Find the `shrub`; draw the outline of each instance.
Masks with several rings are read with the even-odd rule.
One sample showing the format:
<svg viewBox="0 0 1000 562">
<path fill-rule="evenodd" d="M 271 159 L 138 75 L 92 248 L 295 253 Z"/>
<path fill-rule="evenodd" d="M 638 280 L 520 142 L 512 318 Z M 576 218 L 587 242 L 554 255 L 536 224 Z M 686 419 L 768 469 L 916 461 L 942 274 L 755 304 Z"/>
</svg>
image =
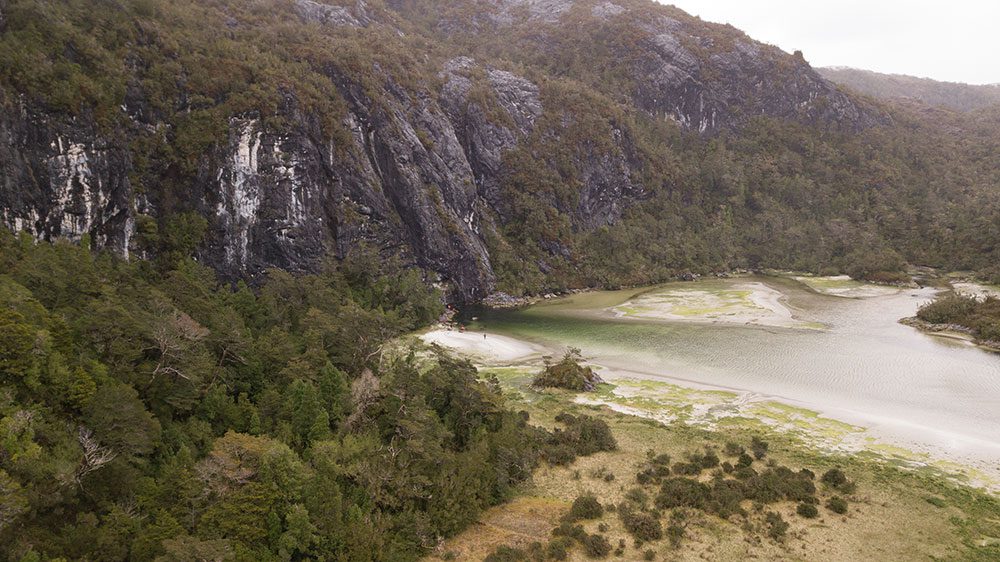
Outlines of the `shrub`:
<svg viewBox="0 0 1000 562">
<path fill-rule="evenodd" d="M 726 442 L 724 449 L 724 455 L 732 457 L 737 457 L 743 454 L 745 451 L 744 447 L 734 442 Z"/>
<path fill-rule="evenodd" d="M 771 503 L 785 499 L 795 501 L 806 501 L 812 498 L 816 490 L 814 483 L 804 475 L 792 471 L 785 466 L 772 469 L 768 469 L 758 475 L 746 480 L 748 498 L 765 503 Z"/>
<path fill-rule="evenodd" d="M 671 459 L 670 454 L 660 454 L 650 459 L 650 463 L 654 465 L 661 466 L 669 466 Z"/>
<path fill-rule="evenodd" d="M 679 507 L 690 507 L 700 509 L 704 507 L 711 491 L 708 486 L 696 480 L 688 478 L 671 478 L 663 482 L 661 489 L 655 500 L 656 508 L 665 509 Z"/>
<path fill-rule="evenodd" d="M 604 381 L 589 367 L 580 364 L 580 351 L 572 347 L 558 363 L 546 366 L 544 370 L 535 377 L 532 383 L 533 386 L 542 388 L 551 387 L 560 388 L 580 392 L 587 392 L 595 390 L 597 386 Z"/>
<path fill-rule="evenodd" d="M 625 495 L 625 499 L 635 504 L 640 508 L 644 508 L 648 502 L 649 496 L 642 488 L 631 488 Z"/>
<path fill-rule="evenodd" d="M 705 454 L 701 457 L 700 462 L 701 466 L 707 469 L 714 468 L 719 466 L 720 460 L 716 453 L 710 450 L 706 450 Z"/>
<path fill-rule="evenodd" d="M 765 516 L 765 521 L 768 527 L 768 536 L 774 540 L 779 541 L 783 540 L 789 527 L 780 514 L 773 512 L 767 512 Z"/>
<path fill-rule="evenodd" d="M 957 294 L 951 294 L 939 298 L 921 307 L 916 314 L 918 318 L 927 322 L 937 324 L 945 324 L 949 323 L 966 324 L 977 308 L 978 302 L 975 297 Z"/>
<path fill-rule="evenodd" d="M 818 515 L 818 511 L 815 505 L 807 502 L 799 503 L 796 509 L 796 513 L 801 516 L 807 518 L 816 518 Z"/>
<path fill-rule="evenodd" d="M 699 462 L 679 462 L 674 464 L 672 470 L 674 474 L 692 476 L 697 476 L 702 472 L 703 468 L 702 464 Z"/>
<path fill-rule="evenodd" d="M 826 471 L 821 478 L 821 481 L 832 488 L 840 491 L 846 494 L 852 494 L 856 488 L 856 485 L 846 477 L 845 473 L 838 467 Z"/>
<path fill-rule="evenodd" d="M 636 540 L 641 542 L 658 540 L 662 538 L 663 534 L 661 525 L 658 519 L 646 513 L 635 511 L 626 504 L 622 504 L 618 509 L 618 513 L 624 527 Z"/>
<path fill-rule="evenodd" d="M 723 470 L 726 474 L 730 474 L 734 472 L 735 468 L 729 461 L 726 461 L 721 464 Z"/>
<path fill-rule="evenodd" d="M 591 558 L 604 558 L 612 551 L 612 546 L 605 536 L 598 534 L 586 535 L 584 539 L 580 541 L 583 546 L 585 554 Z"/>
<path fill-rule="evenodd" d="M 753 458 L 749 454 L 741 453 L 737 461 L 736 468 L 746 468 L 751 466 L 753 462 Z"/>
<path fill-rule="evenodd" d="M 569 522 L 564 521 L 557 527 L 552 530 L 552 535 L 556 537 L 565 537 L 574 539 L 581 541 L 586 537 L 586 533 L 581 525 L 574 525 Z"/>
<path fill-rule="evenodd" d="M 758 460 L 763 459 L 766 455 L 769 447 L 768 443 L 755 436 L 753 436 L 751 444 L 751 450 L 754 456 Z"/>
<path fill-rule="evenodd" d="M 647 549 L 643 554 L 643 560 L 646 561 L 651 561 L 655 560 L 655 551 L 651 549 Z"/>
<path fill-rule="evenodd" d="M 601 451 L 611 451 L 617 449 L 617 444 L 606 422 L 597 418 L 585 415 L 576 416 L 566 413 L 560 413 L 555 419 L 566 426 L 565 429 L 557 429 L 549 435 L 542 453 L 543 458 L 552 464 L 557 465 L 569 464 L 578 456 L 586 456 Z"/>
<path fill-rule="evenodd" d="M 706 506 L 706 510 L 714 513 L 723 518 L 727 518 L 733 515 L 737 514 L 741 515 L 745 513 L 740 504 L 746 498 L 747 490 L 745 483 L 735 480 L 727 480 L 723 479 L 715 482 L 710 491 L 709 497 Z"/>
<path fill-rule="evenodd" d="M 550 560 L 555 560 L 559 561 L 564 560 L 568 557 L 568 551 L 572 544 L 572 540 L 567 537 L 556 537 L 549 542 L 545 549 L 546 557 Z"/>
<path fill-rule="evenodd" d="M 486 562 L 523 562 L 528 560 L 528 556 L 523 550 L 507 546 L 499 546 L 483 560 Z"/>
<path fill-rule="evenodd" d="M 826 504 L 826 507 L 835 513 L 839 514 L 843 514 L 847 512 L 848 506 L 847 501 L 842 498 L 838 496 L 832 496 Z"/>
<path fill-rule="evenodd" d="M 594 495 L 586 494 L 577 497 L 574 501 L 566 517 L 566 521 L 572 521 L 596 519 L 602 516 L 604 512 L 604 508 Z"/>
</svg>

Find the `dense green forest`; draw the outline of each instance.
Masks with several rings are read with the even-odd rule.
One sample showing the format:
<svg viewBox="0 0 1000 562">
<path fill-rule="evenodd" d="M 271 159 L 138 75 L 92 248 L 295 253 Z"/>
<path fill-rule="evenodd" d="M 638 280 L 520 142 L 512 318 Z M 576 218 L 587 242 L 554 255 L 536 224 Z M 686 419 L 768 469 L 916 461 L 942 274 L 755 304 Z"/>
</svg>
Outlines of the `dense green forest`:
<svg viewBox="0 0 1000 562">
<path fill-rule="evenodd" d="M 359 256 L 319 274 L 296 277 L 273 270 L 258 291 L 218 285 L 213 273 L 186 256 L 204 223 L 194 217 L 179 217 L 157 240 L 163 260 L 130 263 L 105 253 L 94 255 L 85 244 L 45 243 L 1 233 L 0 237 L 0 353 L 0 549 L 3 560 L 74 559 L 107 560 L 289 560 L 310 557 L 331 560 L 409 560 L 474 520 L 483 508 L 503 501 L 530 473 L 549 443 L 553 462 L 570 462 L 578 449 L 580 428 L 552 433 L 527 425 L 526 417 L 509 410 L 496 384 L 480 378 L 474 366 L 433 349 L 419 352 L 386 343 L 395 336 L 438 317 L 441 296 L 426 286 L 417 271 Z"/>
</svg>

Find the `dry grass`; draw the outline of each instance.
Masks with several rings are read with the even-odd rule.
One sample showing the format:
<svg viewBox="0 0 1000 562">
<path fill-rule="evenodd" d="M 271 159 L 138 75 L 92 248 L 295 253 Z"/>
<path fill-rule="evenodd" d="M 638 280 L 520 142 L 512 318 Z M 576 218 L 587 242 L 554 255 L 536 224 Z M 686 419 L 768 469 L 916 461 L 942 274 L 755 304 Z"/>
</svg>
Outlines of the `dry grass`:
<svg viewBox="0 0 1000 562">
<path fill-rule="evenodd" d="M 845 458 L 838 460 L 859 485 L 846 515 L 837 515 L 821 506 L 819 519 L 807 520 L 795 514 L 795 504 L 787 501 L 760 509 L 744 501 L 749 517 L 724 519 L 698 511 L 679 548 L 672 548 L 666 539 L 636 547 L 615 513 L 606 513 L 601 520 L 584 523 L 588 532 L 597 532 L 600 524 L 608 526 L 605 533 L 615 547 L 622 538 L 628 544 L 621 559 L 611 555 L 609 560 L 642 560 L 643 551 L 654 549 L 657 560 L 782 560 L 809 561 L 932 560 L 960 558 L 964 551 L 962 537 L 948 519 L 968 516 L 956 506 L 937 507 L 925 501 L 930 493 L 919 478 Z M 635 485 L 635 475 L 648 450 L 670 454 L 676 461 L 686 453 L 709 446 L 720 452 L 727 439 L 748 445 L 751 431 L 741 432 L 737 427 L 711 433 L 681 425 L 668 426 L 604 409 L 573 404 L 570 393 L 555 393 L 545 399 L 524 404 L 537 424 L 551 426 L 553 417 L 562 410 L 584 411 L 607 420 L 618 442 L 620 450 L 578 459 L 568 467 L 541 466 L 518 499 L 486 512 L 480 523 L 446 542 L 438 553 L 453 552 L 456 560 L 480 560 L 501 544 L 524 547 L 536 540 L 544 544 L 573 499 L 584 493 L 594 493 L 604 505 L 622 502 L 626 492 Z M 833 465 L 833 460 L 772 435 L 772 459 L 793 469 L 809 468 L 818 473 Z M 769 510 L 779 512 L 790 525 L 786 539 L 781 544 L 767 537 L 762 513 Z M 571 551 L 569 560 L 587 560 L 578 546 Z M 831 495 L 820 487 L 822 502 Z M 614 480 L 606 481 L 604 474 L 614 474 Z"/>
</svg>

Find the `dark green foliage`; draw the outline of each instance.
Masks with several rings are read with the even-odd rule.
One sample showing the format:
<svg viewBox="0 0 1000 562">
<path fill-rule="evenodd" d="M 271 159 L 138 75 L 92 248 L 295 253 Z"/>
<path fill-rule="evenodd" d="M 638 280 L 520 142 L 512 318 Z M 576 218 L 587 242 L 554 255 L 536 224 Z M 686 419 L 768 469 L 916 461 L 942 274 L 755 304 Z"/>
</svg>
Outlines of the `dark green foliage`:
<svg viewBox="0 0 1000 562">
<path fill-rule="evenodd" d="M 659 519 L 648 513 L 635 510 L 627 504 L 623 504 L 618 507 L 618 514 L 626 531 L 630 533 L 638 543 L 662 539 L 663 533 Z"/>
<path fill-rule="evenodd" d="M 523 550 L 503 545 L 498 547 L 483 560 L 483 562 L 525 562 L 529 560 L 528 554 Z"/>
<path fill-rule="evenodd" d="M 589 494 L 579 496 L 575 499 L 570 509 L 569 513 L 565 516 L 565 520 L 571 522 L 581 520 L 597 519 L 603 515 L 604 509 L 595 496 Z"/>
<path fill-rule="evenodd" d="M 656 555 L 655 551 L 651 549 L 647 549 L 643 554 L 643 560 L 647 561 L 651 561 L 655 560 Z"/>
<path fill-rule="evenodd" d="M 818 517 L 818 510 L 814 504 L 810 503 L 802 502 L 797 505 L 796 512 L 799 515 L 805 518 L 814 518 Z"/>
<path fill-rule="evenodd" d="M 854 492 L 856 485 L 848 479 L 844 472 L 839 468 L 834 468 L 825 472 L 821 477 L 821 481 L 828 486 L 834 489 L 842 492 L 846 494 L 850 494 Z"/>
<path fill-rule="evenodd" d="M 724 452 L 726 456 L 735 457 L 742 455 L 745 451 L 744 447 L 734 442 L 727 442 L 724 448 Z"/>
<path fill-rule="evenodd" d="M 748 498 L 763 503 L 771 503 L 782 500 L 803 501 L 813 498 L 816 490 L 813 481 L 803 474 L 794 472 L 786 467 L 778 467 L 768 469 L 755 476 L 745 480 L 746 489 Z"/>
<path fill-rule="evenodd" d="M 546 545 L 545 552 L 546 557 L 550 560 L 555 560 L 559 561 L 564 560 L 568 557 L 568 551 L 572 544 L 572 540 L 568 537 L 555 537 Z"/>
<path fill-rule="evenodd" d="M 751 466 L 753 462 L 753 458 L 748 454 L 742 452 L 739 456 L 736 466 L 736 468 L 747 468 Z"/>
<path fill-rule="evenodd" d="M 598 384 L 604 381 L 589 367 L 580 364 L 580 353 L 578 349 L 569 349 L 559 363 L 547 365 L 541 373 L 536 376 L 532 382 L 533 386 L 542 388 L 549 387 L 560 388 L 580 392 L 595 390 Z"/>
<path fill-rule="evenodd" d="M 956 294 L 947 294 L 923 306 L 918 310 L 917 317 L 921 320 L 934 324 L 952 324 L 960 326 L 970 331 L 978 340 L 988 342 L 1000 342 L 1000 299 L 990 296 L 981 299 L 971 296 Z"/>
<path fill-rule="evenodd" d="M 751 440 L 751 450 L 754 456 L 757 460 L 761 460 L 766 456 L 768 449 L 768 443 L 755 436 Z"/>
<path fill-rule="evenodd" d="M 542 445 L 555 438 L 505 408 L 496 384 L 481 380 L 474 366 L 436 349 L 421 359 L 412 354 L 381 361 L 373 353 L 383 342 L 433 317 L 425 286 L 386 261 L 374 279 L 333 263 L 323 274 L 298 276 L 272 270 L 258 291 L 218 284 L 213 274 L 186 256 L 205 225 L 190 217 L 180 217 L 159 230 L 155 240 L 171 257 L 156 264 L 124 261 L 67 243 L 18 244 L 6 231 L 0 232 L 0 339 L 0 523 L 0 550 L 17 559 L 32 552 L 43 558 L 119 560 L 262 559 L 414 560 L 425 554 L 433 538 L 452 535 L 474 520 L 482 510 L 505 500 L 531 473 Z M 557 440 L 585 453 L 614 445 L 606 424 L 591 418 L 571 418 Z"/>
<path fill-rule="evenodd" d="M 565 425 L 565 429 L 558 429 L 549 436 L 542 453 L 544 458 L 554 465 L 570 464 L 578 456 L 584 456 L 603 451 L 611 451 L 616 450 L 617 444 L 606 422 L 597 418 L 585 415 L 576 416 L 566 413 L 557 415 L 555 420 Z"/>
<path fill-rule="evenodd" d="M 847 501 L 842 498 L 838 496 L 833 496 L 826 502 L 826 507 L 833 512 L 839 514 L 845 514 L 848 509 L 848 505 Z"/>
<path fill-rule="evenodd" d="M 590 558 L 604 559 L 611 552 L 612 546 L 605 536 L 600 534 L 588 535 L 580 541 L 583 547 L 585 554 Z"/>
<path fill-rule="evenodd" d="M 782 541 L 784 538 L 789 527 L 780 514 L 773 512 L 767 512 L 765 516 L 765 521 L 768 527 L 768 536 L 776 541 Z"/>
<path fill-rule="evenodd" d="M 710 493 L 709 487 L 705 484 L 691 478 L 675 477 L 663 481 L 660 491 L 655 499 L 656 508 L 665 509 L 680 507 L 686 507 L 702 509 L 707 503 Z"/>
</svg>

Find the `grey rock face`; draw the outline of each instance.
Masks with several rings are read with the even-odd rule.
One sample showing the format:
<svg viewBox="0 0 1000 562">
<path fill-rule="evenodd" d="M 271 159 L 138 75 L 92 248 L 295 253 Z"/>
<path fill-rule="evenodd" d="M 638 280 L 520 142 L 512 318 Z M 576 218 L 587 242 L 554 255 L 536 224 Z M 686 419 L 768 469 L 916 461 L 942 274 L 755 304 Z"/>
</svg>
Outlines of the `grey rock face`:
<svg viewBox="0 0 1000 562">
<path fill-rule="evenodd" d="M 116 143 L 98 133 L 96 126 L 85 117 L 61 122 L 33 109 L 20 100 L 10 110 L 0 115 L 0 199 L 3 203 L 0 214 L 3 224 L 15 231 L 25 231 L 38 238 L 49 239 L 61 237 L 77 240 L 89 234 L 96 248 L 107 247 L 127 255 L 134 225 L 129 211 L 131 190 L 127 173 L 130 168 L 129 154 Z"/>
<path fill-rule="evenodd" d="M 359 0 L 353 10 L 345 7 L 320 3 L 313 0 L 295 0 L 294 9 L 298 16 L 307 21 L 336 27 L 338 26 L 359 27 L 367 26 L 371 21 L 367 15 L 366 7 L 363 1 Z"/>
<path fill-rule="evenodd" d="M 532 132 L 536 120 L 543 113 L 538 87 L 529 81 L 505 71 L 493 69 L 480 69 L 473 60 L 467 57 L 461 57 L 448 62 L 440 75 L 445 81 L 441 94 L 442 104 L 450 119 L 465 151 L 474 174 L 479 193 L 491 207 L 499 211 L 502 207 L 500 199 L 500 185 L 502 177 L 502 160 L 505 153 L 517 146 L 519 140 Z M 507 118 L 508 125 L 493 122 L 487 115 L 488 108 L 469 98 L 474 83 L 470 78 L 476 70 L 483 70 L 492 94 Z"/>
<path fill-rule="evenodd" d="M 633 73 L 637 77 L 636 105 L 650 113 L 672 118 L 685 128 L 705 132 L 738 127 L 751 115 L 764 115 L 814 123 L 834 124 L 849 130 L 858 130 L 883 122 L 886 118 L 859 105 L 818 74 L 798 55 L 790 56 L 773 47 L 747 40 L 735 39 L 731 45 L 722 40 L 700 37 L 684 23 L 669 17 L 662 17 L 645 27 L 649 35 L 648 48 L 641 51 Z"/>
</svg>

